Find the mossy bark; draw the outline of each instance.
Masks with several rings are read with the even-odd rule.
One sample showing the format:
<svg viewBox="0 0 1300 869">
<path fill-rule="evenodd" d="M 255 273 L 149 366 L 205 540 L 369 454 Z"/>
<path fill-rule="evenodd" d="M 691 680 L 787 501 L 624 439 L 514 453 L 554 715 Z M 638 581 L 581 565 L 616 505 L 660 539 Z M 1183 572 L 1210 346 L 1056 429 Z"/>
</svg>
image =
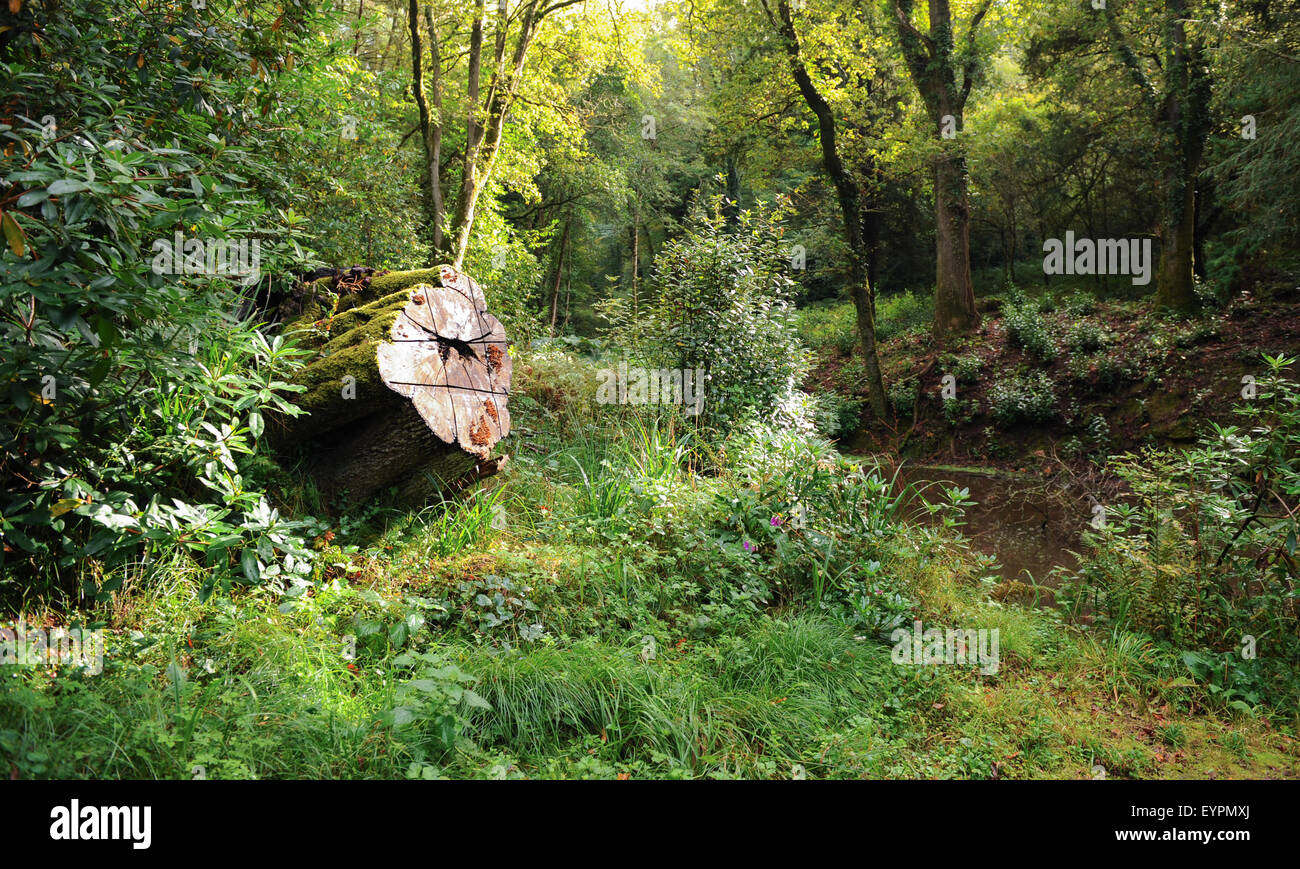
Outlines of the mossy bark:
<svg viewBox="0 0 1300 869">
<path fill-rule="evenodd" d="M 382 378 L 377 358 L 381 346 L 394 350 L 395 323 L 419 305 L 426 311 L 439 293 L 453 292 L 441 268 L 375 275 L 364 288 L 335 297 L 329 290 L 329 279 L 321 279 L 301 302 L 300 312 L 284 324 L 284 332 L 295 334 L 299 345 L 315 351 L 314 357 L 297 374 L 294 382 L 307 388 L 295 398 L 304 415 L 277 419 L 270 430 L 275 447 L 285 456 L 302 456 L 310 473 L 327 492 L 362 500 L 394 487 L 400 500 L 413 504 L 494 471 L 503 460 L 489 455 L 496 439 L 476 456 L 457 443 L 445 442 L 405 395 Z M 440 340 L 426 329 L 431 349 L 424 348 L 425 355 L 436 354 Z M 492 396 L 505 414 L 505 398 Z M 506 367 L 503 388 L 508 391 L 509 371 Z M 461 347 L 472 364 L 476 357 Z"/>
</svg>

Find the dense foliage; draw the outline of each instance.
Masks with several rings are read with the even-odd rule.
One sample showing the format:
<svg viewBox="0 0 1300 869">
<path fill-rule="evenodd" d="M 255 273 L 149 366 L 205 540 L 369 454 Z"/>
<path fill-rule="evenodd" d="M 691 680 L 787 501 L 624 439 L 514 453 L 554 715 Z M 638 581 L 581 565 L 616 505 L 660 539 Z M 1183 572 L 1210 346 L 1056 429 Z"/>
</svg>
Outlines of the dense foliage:
<svg viewBox="0 0 1300 869">
<path fill-rule="evenodd" d="M 1300 407 L 1295 193 L 1300 177 L 1300 14 L 1273 0 L 1001 3 L 819 0 L 491 3 L 301 0 L 10 0 L 0 17 L 0 626 L 80 624 L 107 629 L 102 673 L 13 662 L 0 632 L 0 759 L 10 777 L 809 778 L 1298 775 Z M 314 483 L 310 458 L 274 444 L 275 421 L 300 414 L 297 378 L 348 299 L 340 284 L 319 283 L 321 313 L 304 316 L 305 273 L 356 266 L 405 271 L 444 262 L 475 276 L 512 340 L 510 460 L 497 475 L 411 506 L 386 493 L 356 504 Z M 1150 273 L 1047 273 L 1043 244 L 1067 238 L 1151 243 Z M 899 655 L 900 638 L 923 625 L 1001 637 L 992 661 L 974 659 L 964 638 L 941 664 Z M 701 381 L 653 399 L 600 391 L 629 368 Z M 1041 536 L 1054 542 L 1046 564 L 1028 556 Z"/>
</svg>

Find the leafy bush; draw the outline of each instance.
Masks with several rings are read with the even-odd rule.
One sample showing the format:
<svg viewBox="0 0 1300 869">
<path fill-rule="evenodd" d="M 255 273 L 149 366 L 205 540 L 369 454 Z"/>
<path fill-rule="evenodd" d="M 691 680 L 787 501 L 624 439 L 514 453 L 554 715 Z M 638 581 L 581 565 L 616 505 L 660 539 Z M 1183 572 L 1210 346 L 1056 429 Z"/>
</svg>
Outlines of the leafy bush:
<svg viewBox="0 0 1300 869">
<path fill-rule="evenodd" d="M 1203 320 L 1190 324 L 1186 329 L 1178 330 L 1173 339 L 1174 346 L 1182 348 L 1189 348 L 1218 336 L 1219 332 L 1219 325 L 1214 320 Z"/>
<path fill-rule="evenodd" d="M 907 416 L 913 413 L 919 397 L 919 382 L 914 379 L 896 380 L 890 384 L 888 390 L 888 398 L 898 416 Z"/>
<path fill-rule="evenodd" d="M 1134 378 L 1134 368 L 1130 363 L 1114 355 L 1104 352 L 1099 352 L 1088 355 L 1076 355 L 1069 358 L 1068 367 L 1070 377 L 1080 382 L 1091 383 L 1101 389 L 1108 389 Z"/>
<path fill-rule="evenodd" d="M 1093 353 L 1105 347 L 1109 342 L 1109 336 L 1106 329 L 1094 322 L 1083 319 L 1072 324 L 1068 329 L 1066 335 L 1066 343 L 1073 353 Z"/>
<path fill-rule="evenodd" d="M 978 409 L 978 402 L 974 399 L 944 398 L 943 403 L 943 413 L 945 420 L 950 427 L 959 428 L 971 422 Z"/>
<path fill-rule="evenodd" d="M 1063 455 L 1070 458 L 1085 457 L 1104 457 L 1109 449 L 1111 438 L 1111 433 L 1109 425 L 1105 417 L 1099 414 L 1093 414 L 1089 417 L 1083 437 L 1073 436 L 1065 441 L 1061 450 Z"/>
<path fill-rule="evenodd" d="M 798 339 L 796 313 L 791 302 L 796 284 L 788 275 L 788 256 L 782 247 L 779 213 L 764 205 L 738 215 L 732 228 L 721 213 L 721 199 L 713 198 L 710 212 L 698 208 L 680 236 L 668 241 L 656 255 L 653 281 L 654 299 L 636 319 L 620 305 L 612 305 L 607 314 L 615 321 L 621 344 L 641 351 L 657 367 L 704 370 L 707 378 L 702 422 L 718 430 L 729 430 L 747 418 L 774 415 L 788 423 L 807 426 L 807 420 L 798 418 L 797 402 L 792 402 L 809 365 Z"/>
<path fill-rule="evenodd" d="M 862 406 L 866 403 L 863 399 L 846 397 L 837 392 L 829 391 L 814 395 L 813 419 L 816 430 L 831 438 L 837 438 L 856 431 L 861 423 Z"/>
<path fill-rule="evenodd" d="M 1049 362 L 1057 356 L 1057 349 L 1047 324 L 1037 305 L 1020 295 L 1006 303 L 1003 308 L 1003 321 L 1011 344 L 1024 349 L 1026 353 L 1042 361 Z"/>
<path fill-rule="evenodd" d="M 995 382 L 989 392 L 990 412 L 994 419 L 1006 426 L 1021 423 L 1041 423 L 1052 419 L 1055 413 L 1054 383 L 1043 372 L 1037 371 L 1027 375 L 1013 375 Z"/>
<path fill-rule="evenodd" d="M 261 119 L 258 108 L 272 111 L 278 98 L 277 75 L 260 82 L 247 68 L 281 69 L 307 30 L 307 9 L 287 11 L 273 28 L 274 9 L 251 10 L 238 24 L 201 22 L 188 6 L 171 16 L 144 16 L 111 0 L 88 0 L 46 17 L 38 43 L 21 35 L 0 65 L 0 77 L 22 107 L 0 124 L 7 146 L 0 158 L 0 174 L 15 195 L 3 216 L 8 244 L 0 260 L 0 332 L 6 347 L 0 370 L 10 400 L 0 412 L 3 489 L 0 562 L 7 573 L 67 591 L 73 579 L 95 575 L 88 558 L 117 564 L 179 545 L 212 567 L 212 582 L 301 573 L 303 553 L 292 528 L 257 490 L 267 466 L 256 457 L 270 411 L 293 413 L 283 376 L 295 363 L 293 347 L 270 341 L 233 315 L 243 298 L 231 277 L 160 274 L 154 269 L 153 244 L 183 237 L 259 243 L 261 274 L 277 274 L 302 257 L 300 220 L 283 203 L 281 180 L 255 156 L 288 133 Z M 49 118 L 53 128 L 28 118 Z"/>
<path fill-rule="evenodd" d="M 1062 303 L 1061 310 L 1073 318 L 1089 316 L 1097 312 L 1098 306 L 1096 298 L 1087 292 L 1076 291 L 1068 296 Z"/>
<path fill-rule="evenodd" d="M 947 373 L 951 373 L 959 383 L 972 384 L 977 382 L 984 367 L 984 361 L 975 353 L 959 354 L 953 358 L 951 367 Z"/>
</svg>

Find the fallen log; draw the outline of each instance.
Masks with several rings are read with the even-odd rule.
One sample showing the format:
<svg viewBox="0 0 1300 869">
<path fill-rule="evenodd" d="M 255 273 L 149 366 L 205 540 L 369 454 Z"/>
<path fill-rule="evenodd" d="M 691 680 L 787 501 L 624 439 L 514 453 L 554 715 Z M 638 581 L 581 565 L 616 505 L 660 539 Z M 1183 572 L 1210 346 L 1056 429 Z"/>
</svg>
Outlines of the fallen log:
<svg viewBox="0 0 1300 869">
<path fill-rule="evenodd" d="M 393 487 L 401 501 L 413 503 L 456 490 L 499 469 L 506 457 L 493 455 L 497 443 L 511 432 L 508 402 L 512 365 L 502 324 L 488 312 L 482 291 L 473 279 L 446 265 L 434 269 L 367 275 L 347 283 L 325 278 L 310 284 L 282 310 L 285 331 L 297 333 L 300 345 L 315 350 L 310 362 L 297 373 L 294 381 L 307 389 L 297 397 L 306 415 L 280 419 L 271 436 L 281 453 L 301 452 L 308 469 L 324 491 L 362 501 Z"/>
</svg>

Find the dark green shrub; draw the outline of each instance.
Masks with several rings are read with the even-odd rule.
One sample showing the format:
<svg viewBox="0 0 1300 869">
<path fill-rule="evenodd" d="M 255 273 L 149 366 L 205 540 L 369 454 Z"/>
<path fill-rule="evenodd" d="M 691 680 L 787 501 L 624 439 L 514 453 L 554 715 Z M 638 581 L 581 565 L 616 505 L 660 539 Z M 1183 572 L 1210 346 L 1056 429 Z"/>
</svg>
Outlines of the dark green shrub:
<svg viewBox="0 0 1300 869">
<path fill-rule="evenodd" d="M 1004 425 L 1045 422 L 1053 418 L 1055 411 L 1054 383 L 1043 373 L 1037 371 L 1027 375 L 1013 375 L 995 382 L 989 391 L 990 412 L 994 419 Z"/>
<path fill-rule="evenodd" d="M 1057 356 L 1057 347 L 1049 331 L 1047 323 L 1034 303 L 1019 296 L 1003 306 L 1003 322 L 1012 346 L 1020 347 L 1028 354 L 1042 361 L 1049 362 Z"/>
</svg>

